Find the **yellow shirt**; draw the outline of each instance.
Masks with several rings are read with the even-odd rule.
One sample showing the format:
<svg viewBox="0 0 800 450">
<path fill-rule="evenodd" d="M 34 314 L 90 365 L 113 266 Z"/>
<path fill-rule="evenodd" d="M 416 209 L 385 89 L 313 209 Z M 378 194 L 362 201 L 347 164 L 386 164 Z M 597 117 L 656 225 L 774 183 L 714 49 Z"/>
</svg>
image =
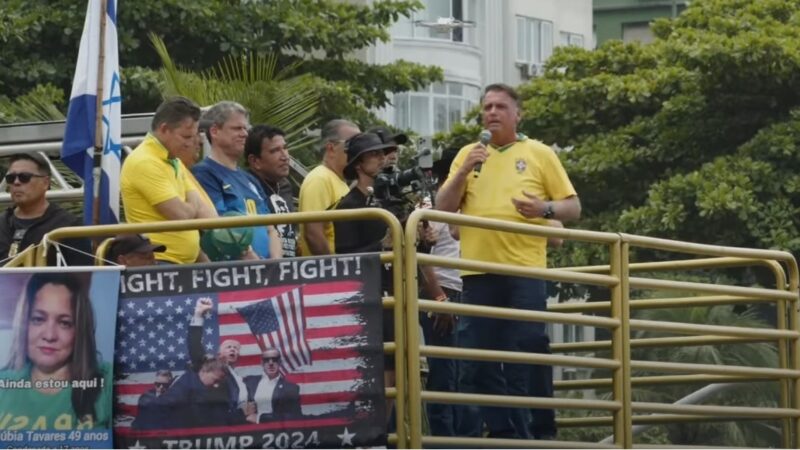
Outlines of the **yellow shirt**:
<svg viewBox="0 0 800 450">
<path fill-rule="evenodd" d="M 130 223 L 158 222 L 168 220 L 154 206 L 176 197 L 185 202 L 187 192 L 196 190 L 187 177 L 188 171 L 179 159 L 169 160 L 167 150 L 153 135 L 148 134 L 141 144 L 125 159 L 120 176 L 120 185 L 126 220 Z M 149 238 L 155 245 L 166 245 L 166 252 L 156 254 L 157 259 L 177 263 L 194 263 L 199 255 L 199 232 L 194 230 L 172 232 L 150 233 Z"/>
<path fill-rule="evenodd" d="M 301 186 L 299 197 L 299 212 L 332 210 L 349 191 L 349 186 L 333 171 L 321 164 L 308 173 Z M 335 250 L 334 228 L 332 222 L 326 222 L 324 229 L 324 233 L 327 239 L 331 252 Z M 300 224 L 300 235 L 299 246 L 300 256 L 311 256 L 305 237 L 304 224 Z"/>
<path fill-rule="evenodd" d="M 480 217 L 527 223 L 546 224 L 545 218 L 526 219 L 517 212 L 510 199 L 526 199 L 522 191 L 532 194 L 546 201 L 558 200 L 577 195 L 559 159 L 552 149 L 538 141 L 524 138 L 499 150 L 493 146 L 488 146 L 489 156 L 479 176 L 468 175 L 466 187 L 461 206 L 461 213 Z M 463 258 L 491 262 L 537 267 L 546 267 L 546 238 L 468 227 L 460 227 L 461 254 Z M 460 168 L 469 152 L 475 144 L 469 144 L 461 149 L 451 165 L 450 178 Z"/>
</svg>

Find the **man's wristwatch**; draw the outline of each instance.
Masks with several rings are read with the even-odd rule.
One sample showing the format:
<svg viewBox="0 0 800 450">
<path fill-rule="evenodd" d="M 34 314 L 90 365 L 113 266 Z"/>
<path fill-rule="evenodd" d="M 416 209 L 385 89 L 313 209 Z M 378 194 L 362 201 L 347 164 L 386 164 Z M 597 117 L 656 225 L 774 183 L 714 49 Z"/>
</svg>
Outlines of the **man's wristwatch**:
<svg viewBox="0 0 800 450">
<path fill-rule="evenodd" d="M 554 211 L 553 207 L 552 202 L 546 202 L 546 207 L 542 217 L 546 219 L 550 219 L 554 217 Z"/>
</svg>

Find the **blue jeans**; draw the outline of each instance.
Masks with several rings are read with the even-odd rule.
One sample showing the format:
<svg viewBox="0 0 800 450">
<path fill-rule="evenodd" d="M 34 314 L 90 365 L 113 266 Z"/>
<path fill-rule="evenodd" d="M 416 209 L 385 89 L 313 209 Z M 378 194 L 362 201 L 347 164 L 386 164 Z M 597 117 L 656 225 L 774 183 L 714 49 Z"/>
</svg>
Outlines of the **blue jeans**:
<svg viewBox="0 0 800 450">
<path fill-rule="evenodd" d="M 553 397 L 552 370 L 550 366 L 473 361 L 464 361 L 460 375 L 459 386 L 462 392 L 501 395 Z M 458 342 L 461 347 L 532 353 L 549 353 L 549 342 L 544 323 L 502 320 L 482 317 L 463 316 L 459 322 Z M 501 307 L 535 311 L 546 311 L 546 293 L 544 281 L 522 277 L 490 274 L 464 276 L 462 302 L 468 304 Z M 531 410 L 518 408 L 480 407 L 481 415 L 491 435 L 501 437 L 533 438 L 531 428 L 555 429 L 554 412 L 550 410 L 533 410 L 535 424 L 531 424 Z M 468 436 L 481 436 L 481 431 L 479 422 L 466 431 Z"/>
<path fill-rule="evenodd" d="M 448 359 L 427 357 L 428 366 L 429 370 L 425 389 L 430 391 L 455 392 L 457 383 L 456 372 L 456 360 Z M 438 436 L 454 436 L 456 421 L 456 405 L 429 403 L 425 404 L 431 435 Z M 428 312 L 421 312 L 419 318 L 426 345 L 454 347 L 456 339 L 455 331 L 444 334 L 436 332 L 433 328 L 433 318 L 428 317 Z M 458 301 L 458 297 L 454 298 L 450 290 L 445 290 L 451 301 Z"/>
</svg>

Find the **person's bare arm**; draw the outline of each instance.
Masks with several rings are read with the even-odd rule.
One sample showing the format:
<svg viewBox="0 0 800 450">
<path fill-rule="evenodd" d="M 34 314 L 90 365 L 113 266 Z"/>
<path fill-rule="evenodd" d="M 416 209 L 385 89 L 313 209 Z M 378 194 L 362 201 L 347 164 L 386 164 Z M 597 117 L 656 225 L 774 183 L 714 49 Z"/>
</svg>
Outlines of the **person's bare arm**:
<svg viewBox="0 0 800 450">
<path fill-rule="evenodd" d="M 553 215 L 548 218 L 564 222 L 576 220 L 580 217 L 581 209 L 580 201 L 577 196 L 571 196 L 561 200 L 547 202 L 534 195 L 523 191 L 524 198 L 520 199 L 512 198 L 511 200 L 517 210 L 523 217 L 530 218 L 538 218 L 544 216 L 549 202 L 552 209 Z"/>
<path fill-rule="evenodd" d="M 306 242 L 312 255 L 327 255 L 332 254 L 332 250 L 330 249 L 329 244 L 324 232 L 324 227 L 326 222 L 316 222 L 314 223 L 307 223 L 304 228 Z"/>
<path fill-rule="evenodd" d="M 270 259 L 278 259 L 283 257 L 283 249 L 282 240 L 274 226 L 268 226 L 268 230 L 270 241 Z"/>
<path fill-rule="evenodd" d="M 204 200 L 200 194 L 196 191 L 192 190 L 187 192 L 187 202 L 191 203 L 197 210 L 197 218 L 214 218 L 218 217 L 216 210 Z"/>
<path fill-rule="evenodd" d="M 195 205 L 190 202 L 181 201 L 177 196 L 155 205 L 155 209 L 168 220 L 185 220 L 197 218 L 198 211 Z"/>
</svg>

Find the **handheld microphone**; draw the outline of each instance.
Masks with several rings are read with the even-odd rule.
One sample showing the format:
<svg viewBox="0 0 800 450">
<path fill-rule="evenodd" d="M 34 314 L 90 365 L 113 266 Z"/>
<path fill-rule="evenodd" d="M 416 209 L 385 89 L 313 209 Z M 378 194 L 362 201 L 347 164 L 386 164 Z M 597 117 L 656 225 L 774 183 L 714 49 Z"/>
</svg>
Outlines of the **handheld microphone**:
<svg viewBox="0 0 800 450">
<path fill-rule="evenodd" d="M 485 129 L 480 132 L 479 137 L 479 141 L 482 145 L 486 146 L 491 141 L 492 135 L 490 130 Z M 477 178 L 482 168 L 483 163 L 478 163 L 474 168 L 474 177 Z"/>
</svg>

